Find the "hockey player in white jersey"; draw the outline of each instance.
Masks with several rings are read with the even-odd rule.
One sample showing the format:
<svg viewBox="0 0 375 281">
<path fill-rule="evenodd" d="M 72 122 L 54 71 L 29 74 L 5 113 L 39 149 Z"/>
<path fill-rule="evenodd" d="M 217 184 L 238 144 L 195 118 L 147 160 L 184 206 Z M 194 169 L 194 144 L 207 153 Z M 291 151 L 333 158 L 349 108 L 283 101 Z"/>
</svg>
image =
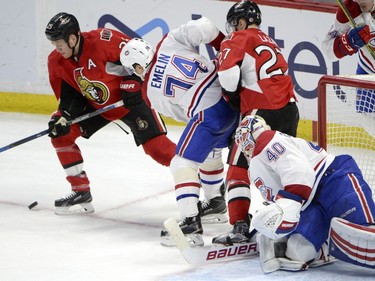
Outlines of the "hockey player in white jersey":
<svg viewBox="0 0 375 281">
<path fill-rule="evenodd" d="M 197 52 L 196 47 L 203 43 L 209 44 L 218 50 L 224 36 L 209 18 L 203 17 L 197 20 L 193 20 L 169 32 L 157 46 L 154 54 L 151 46 L 142 39 L 134 39 L 128 42 L 121 52 L 121 62 L 126 69 L 139 75 L 143 80 L 142 91 L 143 97 L 155 110 L 168 117 L 187 124 L 177 145 L 175 156 L 172 160 L 170 168 L 174 179 L 177 205 L 182 218 L 180 226 L 184 234 L 189 236 L 193 245 L 203 245 L 201 217 L 207 220 L 213 219 L 225 223 L 228 219 L 226 213 L 226 202 L 219 188 L 223 185 L 224 167 L 222 156 L 222 148 L 227 147 L 229 138 L 236 128 L 239 121 L 239 114 L 231 108 L 223 97 L 218 79 L 216 59 L 210 60 Z M 161 244 L 167 246 L 173 244 L 166 229 L 161 231 Z M 199 201 L 200 193 L 200 187 L 203 187 L 206 201 Z M 135 94 L 140 94 L 140 87 L 136 87 Z M 123 87 L 134 89 L 133 85 L 123 85 Z"/>
<path fill-rule="evenodd" d="M 291 137 L 278 131 L 270 130 L 264 119 L 258 116 L 246 116 L 236 131 L 235 140 L 249 161 L 249 176 L 266 201 L 267 205 L 254 213 L 252 223 L 255 229 L 262 234 L 258 237 L 261 264 L 264 271 L 270 272 L 281 269 L 290 270 L 303 270 L 310 266 L 315 266 L 329 263 L 333 260 L 328 254 L 327 239 L 330 243 L 329 248 L 333 256 L 350 263 L 366 267 L 375 268 L 375 262 L 373 254 L 375 250 L 375 230 L 370 227 L 375 225 L 375 207 L 371 189 L 364 179 L 360 170 L 353 158 L 348 155 L 333 156 L 320 147 L 300 138 Z M 286 251 L 273 251 L 284 247 L 275 247 L 286 240 Z"/>
</svg>

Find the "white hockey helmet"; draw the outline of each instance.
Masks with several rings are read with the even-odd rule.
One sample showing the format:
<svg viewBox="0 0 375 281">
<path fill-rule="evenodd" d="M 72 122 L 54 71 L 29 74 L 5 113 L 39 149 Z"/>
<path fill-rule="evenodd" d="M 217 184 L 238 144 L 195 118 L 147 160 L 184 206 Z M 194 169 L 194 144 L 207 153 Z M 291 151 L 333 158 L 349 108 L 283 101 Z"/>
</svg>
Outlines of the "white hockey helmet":
<svg viewBox="0 0 375 281">
<path fill-rule="evenodd" d="M 121 51 L 120 56 L 120 60 L 123 66 L 130 75 L 134 73 L 143 79 L 153 58 L 154 54 L 152 47 L 149 43 L 142 39 L 138 38 L 133 38 L 125 45 Z M 135 72 L 135 64 L 142 66 L 144 70 L 141 74 Z"/>
<path fill-rule="evenodd" d="M 251 117 L 250 115 L 244 117 L 236 131 L 235 137 L 235 141 L 238 146 L 241 150 L 247 157 L 251 158 L 255 143 L 260 134 L 265 131 L 271 129 L 270 127 L 262 117 L 256 115 Z"/>
</svg>

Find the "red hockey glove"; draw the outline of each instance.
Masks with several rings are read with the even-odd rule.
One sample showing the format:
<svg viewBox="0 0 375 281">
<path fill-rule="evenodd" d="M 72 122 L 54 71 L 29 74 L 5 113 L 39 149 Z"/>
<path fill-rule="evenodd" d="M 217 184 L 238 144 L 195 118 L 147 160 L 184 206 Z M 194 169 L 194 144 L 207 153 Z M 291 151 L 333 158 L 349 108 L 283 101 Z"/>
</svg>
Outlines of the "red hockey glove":
<svg viewBox="0 0 375 281">
<path fill-rule="evenodd" d="M 337 41 L 336 45 L 337 43 L 338 50 L 342 55 L 343 56 L 348 55 L 352 55 L 358 51 L 358 49 L 362 47 L 367 44 L 370 39 L 370 32 L 369 27 L 370 26 L 366 25 L 365 26 L 357 27 L 358 28 L 353 28 L 346 33 L 336 39 Z"/>
<path fill-rule="evenodd" d="M 55 138 L 69 134 L 70 130 L 70 126 L 66 124 L 71 118 L 71 117 L 70 113 L 64 110 L 56 110 L 51 116 L 51 118 L 48 124 L 48 132 L 49 132 L 48 136 L 52 138 Z"/>
</svg>

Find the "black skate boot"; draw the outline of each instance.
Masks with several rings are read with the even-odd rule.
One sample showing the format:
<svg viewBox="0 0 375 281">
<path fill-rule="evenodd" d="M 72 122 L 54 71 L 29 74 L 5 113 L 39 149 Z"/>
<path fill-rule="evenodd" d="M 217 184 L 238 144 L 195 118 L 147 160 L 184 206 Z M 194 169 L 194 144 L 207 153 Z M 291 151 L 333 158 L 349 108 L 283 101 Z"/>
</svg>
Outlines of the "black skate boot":
<svg viewBox="0 0 375 281">
<path fill-rule="evenodd" d="M 90 191 L 86 191 L 80 192 L 72 191 L 72 193 L 64 198 L 62 198 L 55 200 L 55 209 L 56 207 L 55 213 L 58 215 L 70 215 L 74 214 L 93 213 L 94 209 L 91 203 L 92 199 L 91 193 Z"/>
<path fill-rule="evenodd" d="M 213 244 L 219 246 L 231 246 L 237 244 L 249 243 L 250 241 L 251 236 L 249 232 L 249 226 L 246 222 L 241 220 L 242 221 L 237 221 L 234 225 L 233 229 L 229 232 L 218 236 L 213 238 L 212 243 Z"/>
<path fill-rule="evenodd" d="M 202 239 L 203 230 L 200 217 L 198 216 L 194 216 L 196 217 L 189 217 L 185 218 L 182 222 L 179 223 L 179 226 L 184 234 L 188 239 L 190 244 L 193 246 L 203 246 L 204 244 L 203 237 Z M 161 245 L 171 247 L 171 246 L 175 246 L 175 244 L 167 230 L 163 229 L 161 232 Z"/>
<path fill-rule="evenodd" d="M 201 217 L 202 223 L 212 224 L 219 223 L 225 223 L 228 221 L 227 210 L 226 202 L 224 196 L 219 196 L 209 200 L 206 199 L 198 202 L 198 207 L 199 213 Z"/>
</svg>

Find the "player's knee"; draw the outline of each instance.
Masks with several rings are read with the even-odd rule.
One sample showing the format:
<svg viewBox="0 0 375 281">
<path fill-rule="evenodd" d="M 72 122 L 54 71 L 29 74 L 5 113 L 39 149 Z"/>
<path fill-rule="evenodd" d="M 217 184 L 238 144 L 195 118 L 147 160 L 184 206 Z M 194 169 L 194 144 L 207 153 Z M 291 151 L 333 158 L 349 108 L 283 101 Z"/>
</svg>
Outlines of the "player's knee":
<svg viewBox="0 0 375 281">
<path fill-rule="evenodd" d="M 176 145 L 165 135 L 163 134 L 148 140 L 148 141 L 143 144 L 142 145 L 143 148 L 146 154 L 153 158 L 155 161 L 164 166 L 170 166 L 171 161 L 175 154 Z"/>
<path fill-rule="evenodd" d="M 175 182 L 196 181 L 198 181 L 199 180 L 198 175 L 198 169 L 199 165 L 197 162 L 186 159 L 178 155 L 175 155 L 172 160 L 170 166 L 171 171 L 174 178 Z"/>
<path fill-rule="evenodd" d="M 318 254 L 313 244 L 300 234 L 297 233 L 290 236 L 287 242 L 286 256 L 292 260 L 307 262 L 312 260 L 316 258 Z"/>
<path fill-rule="evenodd" d="M 230 165 L 228 169 L 226 178 L 229 186 L 231 181 L 243 182 L 245 184 L 250 185 L 250 181 L 248 175 L 248 171 L 246 168 L 240 167 L 238 166 Z"/>
<path fill-rule="evenodd" d="M 78 124 L 73 124 L 75 125 L 72 125 L 68 134 L 66 135 L 55 138 L 51 138 L 51 142 L 53 146 L 53 147 L 57 148 L 62 147 L 66 147 L 71 145 L 75 143 L 75 141 L 80 135 L 80 128 Z"/>
<path fill-rule="evenodd" d="M 214 149 L 208 156 L 205 161 L 201 164 L 200 169 L 201 169 L 205 171 L 211 171 L 224 169 L 224 164 L 222 158 L 222 150 L 220 149 Z"/>
</svg>

